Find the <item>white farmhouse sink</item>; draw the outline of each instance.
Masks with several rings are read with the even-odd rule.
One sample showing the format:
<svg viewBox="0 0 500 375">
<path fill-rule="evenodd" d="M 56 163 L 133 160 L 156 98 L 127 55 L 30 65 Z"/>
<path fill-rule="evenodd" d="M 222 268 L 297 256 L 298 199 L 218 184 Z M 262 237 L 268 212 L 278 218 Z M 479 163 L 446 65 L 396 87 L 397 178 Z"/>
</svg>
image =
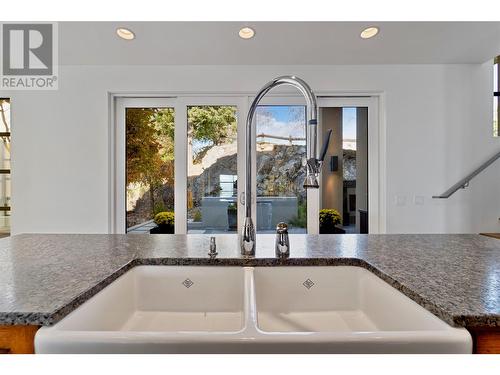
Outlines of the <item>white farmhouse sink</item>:
<svg viewBox="0 0 500 375">
<path fill-rule="evenodd" d="M 453 328 L 364 268 L 347 266 L 336 267 L 286 267 L 258 268 L 254 269 L 257 317 L 257 327 L 276 344 L 269 346 L 272 352 L 368 353 L 472 353 L 472 341 L 469 333 L 464 329 Z"/>
<path fill-rule="evenodd" d="M 451 327 L 368 271 L 358 267 L 264 267 L 260 268 L 176 266 L 138 266 L 129 271 L 52 327 L 43 327 L 37 333 L 35 340 L 36 353 L 471 353 L 472 339 L 465 329 Z"/>
<path fill-rule="evenodd" d="M 239 267 L 142 266 L 138 266 L 127 272 L 52 327 L 42 327 L 35 338 L 36 353 L 152 353 L 207 352 L 225 350 L 232 337 L 231 333 L 242 331 L 244 324 L 245 268 Z"/>
</svg>

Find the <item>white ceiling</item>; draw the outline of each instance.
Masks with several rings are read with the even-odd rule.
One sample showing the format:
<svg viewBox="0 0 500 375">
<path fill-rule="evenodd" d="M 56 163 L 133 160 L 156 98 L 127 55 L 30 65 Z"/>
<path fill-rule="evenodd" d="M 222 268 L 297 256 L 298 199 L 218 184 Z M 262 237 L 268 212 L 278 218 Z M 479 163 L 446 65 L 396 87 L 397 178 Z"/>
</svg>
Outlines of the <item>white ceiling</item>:
<svg viewBox="0 0 500 375">
<path fill-rule="evenodd" d="M 59 45 L 60 65 L 249 65 L 262 64 L 266 65 L 337 64 L 413 64 L 456 63 L 482 63 L 500 54 L 500 22 L 290 22 L 76 22 L 61 22 L 59 26 Z M 118 26 L 128 27 L 136 33 L 136 39 L 132 41 L 120 40 L 114 32 Z M 371 24 L 380 27 L 380 33 L 374 38 L 365 41 L 359 37 L 360 31 Z M 247 25 L 253 27 L 257 33 L 253 39 L 243 40 L 238 37 L 238 29 Z"/>
</svg>

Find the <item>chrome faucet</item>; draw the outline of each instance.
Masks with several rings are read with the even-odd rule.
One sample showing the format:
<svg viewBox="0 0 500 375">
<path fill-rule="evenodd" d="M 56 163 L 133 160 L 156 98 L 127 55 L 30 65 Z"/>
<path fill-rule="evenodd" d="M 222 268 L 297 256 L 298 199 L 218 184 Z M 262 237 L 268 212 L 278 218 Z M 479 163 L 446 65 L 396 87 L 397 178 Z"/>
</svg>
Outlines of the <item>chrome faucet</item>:
<svg viewBox="0 0 500 375">
<path fill-rule="evenodd" d="M 318 178 L 328 145 L 331 134 L 331 129 L 329 132 L 320 154 L 317 153 L 317 110 L 316 97 L 308 84 L 301 79 L 294 76 L 282 76 L 276 78 L 265 85 L 257 94 L 250 107 L 246 122 L 246 147 L 245 151 L 246 181 L 246 185 L 244 198 L 245 210 L 245 219 L 240 239 L 240 246 L 241 254 L 245 256 L 255 256 L 256 241 L 255 236 L 255 229 L 251 215 L 252 187 L 252 152 L 254 148 L 253 135 L 253 126 L 254 115 L 260 101 L 272 88 L 282 85 L 290 85 L 298 89 L 305 98 L 307 107 L 307 116 L 308 122 L 306 136 L 306 149 L 307 153 L 306 168 L 306 177 L 304 183 L 304 188 L 319 188 Z"/>
<path fill-rule="evenodd" d="M 290 254 L 290 249 L 288 231 L 288 226 L 285 222 L 281 222 L 277 224 L 276 230 L 275 253 L 277 258 L 288 258 Z"/>
</svg>

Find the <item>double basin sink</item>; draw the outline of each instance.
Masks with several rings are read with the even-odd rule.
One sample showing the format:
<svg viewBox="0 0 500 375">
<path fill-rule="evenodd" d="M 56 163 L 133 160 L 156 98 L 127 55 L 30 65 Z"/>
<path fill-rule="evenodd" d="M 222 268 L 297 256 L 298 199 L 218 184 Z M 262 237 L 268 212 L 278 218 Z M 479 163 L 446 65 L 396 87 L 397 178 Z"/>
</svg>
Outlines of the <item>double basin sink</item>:
<svg viewBox="0 0 500 375">
<path fill-rule="evenodd" d="M 177 266 L 136 266 L 120 277 L 53 326 L 40 328 L 35 339 L 36 353 L 471 353 L 473 340 L 467 330 L 450 326 L 364 268 L 355 266 L 250 267 Z"/>
</svg>

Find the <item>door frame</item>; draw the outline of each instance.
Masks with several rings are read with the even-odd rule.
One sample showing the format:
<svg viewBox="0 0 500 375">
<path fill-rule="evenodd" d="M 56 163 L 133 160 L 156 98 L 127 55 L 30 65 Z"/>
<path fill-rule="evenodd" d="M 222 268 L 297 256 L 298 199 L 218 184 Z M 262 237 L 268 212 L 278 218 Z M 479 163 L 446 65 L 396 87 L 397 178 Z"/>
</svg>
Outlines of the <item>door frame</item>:
<svg viewBox="0 0 500 375">
<path fill-rule="evenodd" d="M 109 174 L 109 182 L 108 233 L 125 233 L 125 131 L 118 126 L 124 123 L 124 107 L 154 107 L 156 102 L 158 107 L 173 107 L 175 111 L 175 144 L 183 140 L 187 145 L 187 111 L 182 111 L 189 105 L 233 105 L 237 106 L 238 130 L 238 147 L 244 144 L 246 118 L 254 93 L 145 93 L 108 93 L 109 116 L 108 120 Z M 318 107 L 368 107 L 368 123 L 370 133 L 368 154 L 369 172 L 369 233 L 386 233 L 386 143 L 385 96 L 383 92 L 350 92 L 346 93 L 324 92 L 317 92 Z M 176 146 L 174 152 L 176 161 L 175 174 L 174 208 L 176 217 L 175 224 L 176 233 L 184 235 L 187 231 L 187 197 L 186 193 L 187 183 L 187 152 Z M 311 190 L 308 194 L 308 234 L 319 234 L 319 220 L 316 215 L 320 207 L 320 192 Z M 305 101 L 300 96 L 284 94 L 277 95 L 270 93 L 262 100 L 261 104 L 283 104 L 283 100 L 290 105 L 296 104 L 303 105 Z M 244 153 L 240 152 L 237 159 L 238 177 L 238 197 L 242 196 L 244 189 L 245 168 Z M 238 215 L 238 232 L 244 218 L 244 211 L 242 201 L 238 199 L 239 204 Z M 252 178 L 254 182 L 256 170 L 254 165 Z M 252 206 L 254 218 L 256 205 Z M 186 166 L 178 169 L 178 164 Z M 117 153 L 121 150 L 121 156 Z"/>
</svg>

